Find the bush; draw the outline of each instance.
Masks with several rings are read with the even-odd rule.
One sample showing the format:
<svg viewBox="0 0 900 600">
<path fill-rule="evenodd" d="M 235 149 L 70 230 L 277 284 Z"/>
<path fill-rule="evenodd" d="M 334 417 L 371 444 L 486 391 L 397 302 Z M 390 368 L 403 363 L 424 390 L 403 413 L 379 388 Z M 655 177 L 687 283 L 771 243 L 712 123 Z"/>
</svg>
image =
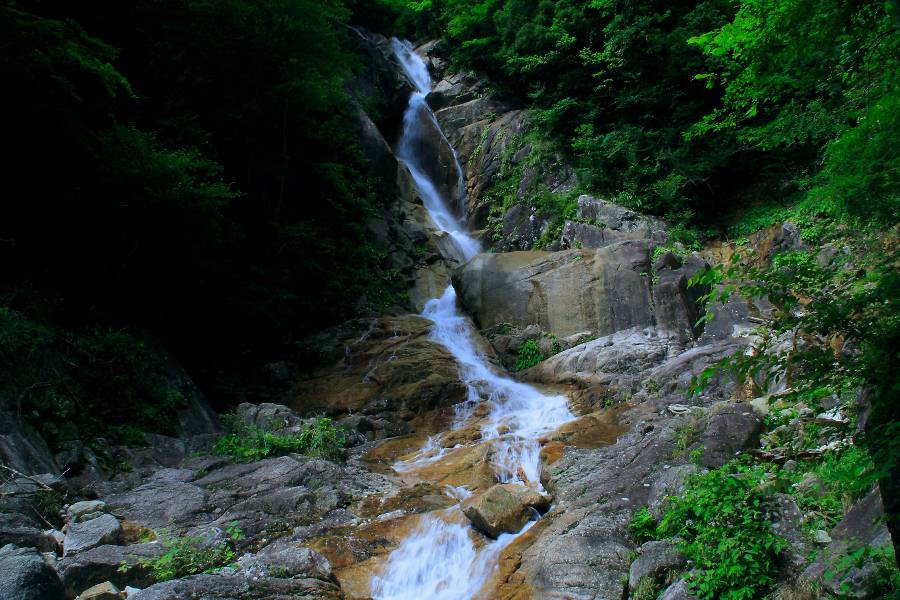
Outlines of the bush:
<svg viewBox="0 0 900 600">
<path fill-rule="evenodd" d="M 164 554 L 155 558 L 139 560 L 139 564 L 152 570 L 156 581 L 166 581 L 203 573 L 213 573 L 233 563 L 236 556 L 235 543 L 244 538 L 243 533 L 233 521 L 226 529 L 227 540 L 223 540 L 217 543 L 211 543 L 202 536 L 163 537 L 162 543 L 165 549 Z M 128 572 L 130 565 L 124 564 L 119 567 L 120 572 Z"/>
<path fill-rule="evenodd" d="M 639 544 L 656 538 L 656 525 L 652 516 L 647 507 L 643 507 L 634 514 L 629 524 L 629 528 L 634 538 Z"/>
<path fill-rule="evenodd" d="M 232 432 L 217 439 L 214 445 L 214 453 L 231 457 L 239 461 L 253 461 L 271 457 L 295 453 L 335 460 L 343 459 L 345 452 L 346 439 L 343 431 L 332 424 L 330 418 L 322 417 L 297 435 L 280 435 L 255 427 L 247 425 L 233 416 L 229 419 Z"/>
<path fill-rule="evenodd" d="M 678 539 L 679 548 L 694 565 L 688 581 L 692 590 L 700 599 L 745 600 L 763 597 L 775 584 L 779 568 L 778 556 L 785 545 L 784 541 L 773 533 L 766 517 L 766 497 L 761 485 L 768 479 L 763 468 L 734 462 L 706 473 L 689 478 L 682 496 L 670 497 L 666 513 L 656 531 L 659 536 Z"/>
<path fill-rule="evenodd" d="M 516 365 L 516 371 L 521 371 L 533 367 L 543 360 L 541 351 L 536 341 L 532 340 L 526 340 L 519 349 Z"/>
</svg>

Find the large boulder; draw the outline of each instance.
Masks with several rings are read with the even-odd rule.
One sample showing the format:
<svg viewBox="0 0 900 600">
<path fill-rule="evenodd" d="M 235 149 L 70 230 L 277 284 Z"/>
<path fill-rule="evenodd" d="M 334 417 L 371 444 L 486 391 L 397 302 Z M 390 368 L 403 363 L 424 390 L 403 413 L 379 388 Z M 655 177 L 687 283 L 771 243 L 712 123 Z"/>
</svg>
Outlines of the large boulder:
<svg viewBox="0 0 900 600">
<path fill-rule="evenodd" d="M 416 415 L 437 408 L 451 406 L 465 399 L 467 389 L 459 379 L 457 365 L 445 348 L 430 338 L 432 322 L 416 315 L 350 321 L 309 339 L 306 343 L 319 351 L 321 365 L 295 381 L 287 404 L 302 413 L 321 412 L 332 415 L 362 413 L 368 417 L 372 426 L 367 433 L 373 438 L 399 435 L 411 431 L 407 422 Z"/>
<path fill-rule="evenodd" d="M 129 600 L 182 600 L 186 598 L 201 598 L 205 600 L 258 600 L 262 598 L 282 599 L 295 598 L 306 598 L 312 600 L 342 600 L 343 596 L 337 583 L 313 578 L 297 577 L 253 577 L 237 573 L 230 569 L 216 574 L 205 574 L 159 583 L 149 587 L 129 596 Z"/>
<path fill-rule="evenodd" d="M 477 255 L 454 276 L 454 282 L 462 302 L 482 329 L 505 323 L 524 327 L 534 324 L 561 337 L 587 331 L 605 335 L 635 326 L 648 326 L 653 324 L 649 281 L 650 249 L 646 242 L 628 241 L 596 250 L 572 250 L 560 252 L 518 252 Z"/>
<path fill-rule="evenodd" d="M 65 596 L 62 584 L 57 574 L 45 561 L 35 548 L 21 548 L 8 544 L 0 549 L 0 598 L 7 600 L 64 600 Z"/>
<path fill-rule="evenodd" d="M 497 484 L 481 494 L 466 501 L 463 506 L 463 512 L 474 526 L 491 537 L 496 538 L 502 533 L 516 533 L 532 518 L 536 509 L 545 509 L 548 505 L 548 499 L 535 490 L 519 484 Z"/>
<path fill-rule="evenodd" d="M 34 547 L 43 552 L 56 551 L 56 542 L 43 531 L 37 521 L 23 514 L 17 513 L 0 513 L 0 547 L 12 544 L 21 547 Z"/>
<path fill-rule="evenodd" d="M 118 520 L 110 514 L 104 514 L 89 520 L 77 523 L 69 523 L 64 542 L 64 556 L 72 556 L 78 553 L 103 545 L 120 543 L 123 538 L 123 530 Z"/>
</svg>

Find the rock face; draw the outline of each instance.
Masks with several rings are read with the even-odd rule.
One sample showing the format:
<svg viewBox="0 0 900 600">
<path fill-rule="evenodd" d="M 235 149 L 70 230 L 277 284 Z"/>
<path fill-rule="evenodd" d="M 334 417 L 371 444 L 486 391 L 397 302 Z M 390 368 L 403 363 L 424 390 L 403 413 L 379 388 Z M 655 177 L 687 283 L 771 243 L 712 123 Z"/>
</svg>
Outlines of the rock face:
<svg viewBox="0 0 900 600">
<path fill-rule="evenodd" d="M 549 503 L 548 499 L 532 489 L 516 484 L 497 484 L 481 494 L 464 502 L 463 511 L 475 527 L 494 538 L 498 537 L 501 533 L 516 533 L 534 516 L 534 509 L 545 509 Z"/>
<path fill-rule="evenodd" d="M 130 585 L 137 587 L 145 587 L 155 582 L 151 567 L 141 565 L 139 561 L 158 557 L 165 551 L 160 543 L 142 543 L 125 546 L 104 545 L 80 553 L 75 556 L 63 558 L 56 567 L 68 595 L 73 595 L 94 585 L 109 581 L 121 588 Z M 128 565 L 127 571 L 119 570 L 122 565 Z"/>
<path fill-rule="evenodd" d="M 686 280 L 705 265 L 698 259 L 690 258 L 683 261 L 657 262 L 659 280 L 654 284 L 649 242 L 626 240 L 594 250 L 571 250 L 560 252 L 518 252 L 478 255 L 454 275 L 454 283 L 464 304 L 481 328 L 486 329 L 505 323 L 521 327 L 535 325 L 560 337 L 589 332 L 596 336 L 604 336 L 630 328 L 652 326 L 690 338 L 695 334 L 694 325 L 698 316 L 696 301 L 699 291 L 687 287 Z"/>
<path fill-rule="evenodd" d="M 432 322 L 418 316 L 406 316 L 353 321 L 327 331 L 309 342 L 327 357 L 324 365 L 307 376 L 295 381 L 290 406 L 306 413 L 320 411 L 329 414 L 344 414 L 348 412 L 364 415 L 366 424 L 355 423 L 372 438 L 403 434 L 411 431 L 407 421 L 424 411 L 455 404 L 464 398 L 466 391 L 458 376 L 458 368 L 450 355 L 443 347 L 429 339 Z"/>
<path fill-rule="evenodd" d="M 65 598 L 62 585 L 55 571 L 48 565 L 40 554 L 32 548 L 19 548 L 10 544 L 0 548 L 0 598 L 11 600 L 61 600 Z"/>
<path fill-rule="evenodd" d="M 599 248 L 618 242 L 628 240 L 645 240 L 660 244 L 666 243 L 666 223 L 654 218 L 645 216 L 613 203 L 587 195 L 581 195 L 578 199 L 576 220 L 565 221 L 558 244 L 560 249 L 581 247 L 588 248 Z"/>
</svg>

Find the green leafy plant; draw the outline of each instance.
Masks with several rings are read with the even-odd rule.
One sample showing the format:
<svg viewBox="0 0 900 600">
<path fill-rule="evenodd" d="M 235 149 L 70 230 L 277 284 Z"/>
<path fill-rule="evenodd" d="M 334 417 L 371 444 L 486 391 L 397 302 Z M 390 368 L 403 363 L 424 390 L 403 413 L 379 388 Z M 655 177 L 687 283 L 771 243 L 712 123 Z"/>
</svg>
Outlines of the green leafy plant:
<svg viewBox="0 0 900 600">
<path fill-rule="evenodd" d="M 231 522 L 226 529 L 226 539 L 218 542 L 208 540 L 201 535 L 195 536 L 180 536 L 172 537 L 161 535 L 161 542 L 165 550 L 160 557 L 139 560 L 138 564 L 151 570 L 156 581 L 166 581 L 203 573 L 213 573 L 233 563 L 236 557 L 235 544 L 243 538 L 243 533 L 237 526 L 236 522 Z M 117 569 L 126 574 L 132 566 L 124 564 Z"/>
<path fill-rule="evenodd" d="M 655 533 L 662 537 L 673 538 L 694 566 L 687 581 L 693 592 L 702 599 L 747 600 L 763 597 L 776 584 L 779 568 L 779 554 L 786 543 L 772 531 L 766 516 L 766 497 L 761 484 L 768 479 L 763 467 L 732 462 L 710 472 L 693 476 L 688 481 L 682 494 L 668 499 L 665 513 Z"/>
<path fill-rule="evenodd" d="M 635 512 L 629 524 L 629 528 L 635 540 L 639 543 L 651 540 L 656 539 L 656 524 L 647 507 L 643 507 Z"/>
<path fill-rule="evenodd" d="M 527 340 L 519 347 L 515 369 L 519 371 L 533 367 L 543 360 L 543 356 L 537 342 L 533 340 Z"/>
<path fill-rule="evenodd" d="M 280 435 L 244 423 L 238 418 L 233 417 L 228 421 L 232 432 L 217 439 L 213 447 L 215 453 L 233 458 L 239 461 L 253 461 L 275 456 L 296 453 L 334 460 L 344 458 L 346 441 L 345 433 L 333 424 L 329 418 L 321 417 L 297 435 Z"/>
</svg>

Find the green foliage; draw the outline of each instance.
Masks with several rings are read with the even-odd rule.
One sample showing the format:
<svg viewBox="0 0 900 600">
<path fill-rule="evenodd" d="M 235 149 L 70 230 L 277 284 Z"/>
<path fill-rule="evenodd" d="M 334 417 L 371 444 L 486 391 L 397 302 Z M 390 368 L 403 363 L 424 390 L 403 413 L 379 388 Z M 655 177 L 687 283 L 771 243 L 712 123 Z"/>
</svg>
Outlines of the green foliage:
<svg viewBox="0 0 900 600">
<path fill-rule="evenodd" d="M 231 457 L 239 461 L 253 461 L 293 453 L 297 453 L 332 460 L 342 459 L 345 455 L 346 438 L 343 431 L 332 424 L 331 420 L 325 417 L 320 418 L 297 435 L 279 435 L 244 423 L 240 418 L 233 416 L 227 421 L 232 432 L 217 439 L 214 445 L 214 453 Z"/>
<path fill-rule="evenodd" d="M 665 514 L 658 527 L 657 535 L 676 539 L 679 546 L 694 566 L 687 580 L 691 589 L 701 599 L 719 598 L 727 600 L 762 598 L 776 583 L 779 566 L 778 557 L 786 542 L 774 534 L 766 517 L 766 499 L 761 487 L 768 477 L 762 467 L 733 462 L 717 469 L 690 477 L 681 496 L 669 498 Z"/>
<path fill-rule="evenodd" d="M 0 3 L 0 36 L 5 42 L 1 67 L 4 136 L 12 152 L 7 162 L 9 196 L 0 209 L 0 260 L 5 266 L 0 282 L 3 291 L 33 286 L 50 297 L 65 297 L 67 320 L 117 328 L 126 322 L 151 330 L 197 367 L 210 393 L 235 372 L 286 354 L 297 337 L 359 312 L 376 312 L 397 303 L 406 279 L 390 268 L 387 250 L 366 231 L 365 221 L 383 204 L 393 176 L 366 162 L 359 148 L 359 126 L 347 90 L 358 66 L 345 25 L 352 15 L 340 0 L 179 0 L 163 4 L 147 0 L 115 4 L 100 12 L 83 3 L 9 2 Z M 373 114 L 387 101 L 374 98 Z"/>
<path fill-rule="evenodd" d="M 641 543 L 651 540 L 656 539 L 656 524 L 647 507 L 643 507 L 635 512 L 629 524 L 629 529 L 636 542 Z"/>
<path fill-rule="evenodd" d="M 868 452 L 863 448 L 852 446 L 837 453 L 827 454 L 808 471 L 802 470 L 791 474 L 781 473 L 794 483 L 790 489 L 793 496 L 798 505 L 808 516 L 805 526 L 808 530 L 821 529 L 827 530 L 837 524 L 851 506 L 871 489 L 873 482 L 874 465 Z M 821 483 L 820 488 L 801 491 L 797 485 L 809 473 L 814 474 Z"/>
<path fill-rule="evenodd" d="M 174 537 L 162 536 L 161 542 L 166 551 L 159 557 L 139 560 L 140 565 L 151 570 L 156 581 L 166 581 L 204 573 L 213 573 L 233 563 L 236 557 L 235 544 L 243 538 L 243 533 L 233 521 L 226 529 L 227 540 L 217 542 L 208 540 L 203 535 Z M 126 563 L 119 567 L 119 571 L 127 573 L 130 568 Z"/>
<path fill-rule="evenodd" d="M 185 402 L 165 355 L 151 343 L 129 331 L 103 328 L 74 332 L 39 323 L 7 305 L 0 305 L 0 393 L 17 401 L 19 410 L 50 444 L 59 443 L 60 430 L 66 428 L 84 439 L 103 437 L 119 443 L 143 443 L 143 431 L 169 434 L 175 433 L 178 423 L 177 414 Z"/>
<path fill-rule="evenodd" d="M 536 365 L 544 359 L 539 346 L 536 341 L 528 339 L 519 347 L 516 365 L 516 371 L 524 370 L 532 367 Z"/>
</svg>

